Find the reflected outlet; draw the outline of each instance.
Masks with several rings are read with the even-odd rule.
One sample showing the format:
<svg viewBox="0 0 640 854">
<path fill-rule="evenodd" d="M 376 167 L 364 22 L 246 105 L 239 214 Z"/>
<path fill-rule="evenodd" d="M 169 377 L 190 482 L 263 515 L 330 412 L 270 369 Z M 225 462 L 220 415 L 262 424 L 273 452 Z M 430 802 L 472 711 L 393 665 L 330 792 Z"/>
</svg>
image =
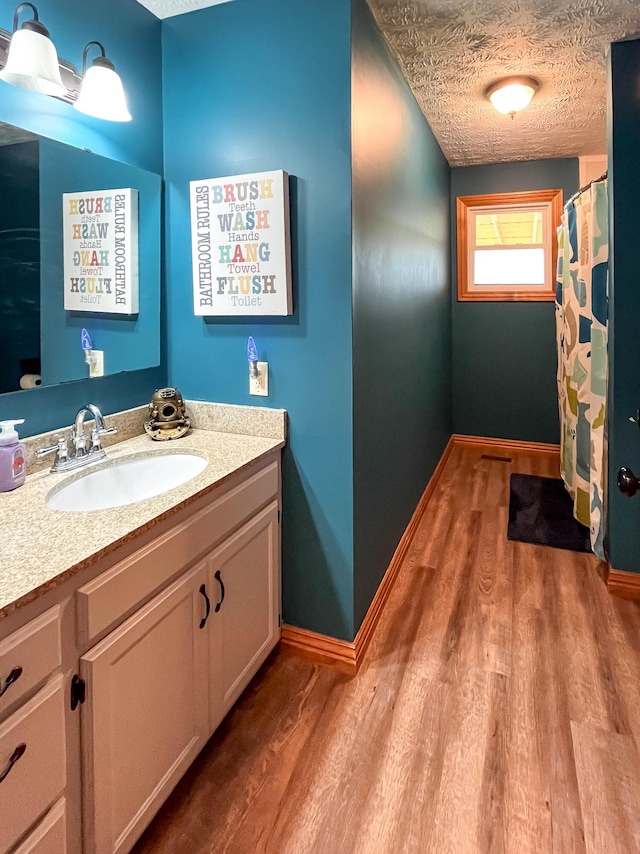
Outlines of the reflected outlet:
<svg viewBox="0 0 640 854">
<path fill-rule="evenodd" d="M 251 395 L 264 396 L 268 396 L 268 363 L 257 361 L 258 376 L 255 378 L 249 378 L 249 392 Z"/>
<path fill-rule="evenodd" d="M 104 351 L 92 350 L 93 361 L 90 363 L 89 370 L 89 376 L 92 378 L 104 376 Z"/>
</svg>

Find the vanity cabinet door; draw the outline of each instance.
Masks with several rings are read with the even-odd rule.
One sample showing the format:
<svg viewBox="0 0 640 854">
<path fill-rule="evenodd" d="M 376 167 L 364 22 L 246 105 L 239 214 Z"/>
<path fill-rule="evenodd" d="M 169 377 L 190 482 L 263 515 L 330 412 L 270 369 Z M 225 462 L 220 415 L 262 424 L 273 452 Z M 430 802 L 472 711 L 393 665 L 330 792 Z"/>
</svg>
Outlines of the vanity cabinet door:
<svg viewBox="0 0 640 854">
<path fill-rule="evenodd" d="M 128 852 L 208 738 L 208 690 L 206 603 L 203 591 L 206 580 L 206 563 L 201 562 L 123 623 L 81 659 L 81 673 L 86 682 L 87 696 L 82 711 L 83 782 L 86 824 L 86 850 L 96 854 Z"/>
<path fill-rule="evenodd" d="M 209 629 L 210 635 L 210 732 L 214 730 L 279 640 L 280 586 L 280 544 L 277 502 L 273 502 L 254 517 L 208 556 L 209 581 L 207 587 L 212 600 L 212 610 Z"/>
</svg>

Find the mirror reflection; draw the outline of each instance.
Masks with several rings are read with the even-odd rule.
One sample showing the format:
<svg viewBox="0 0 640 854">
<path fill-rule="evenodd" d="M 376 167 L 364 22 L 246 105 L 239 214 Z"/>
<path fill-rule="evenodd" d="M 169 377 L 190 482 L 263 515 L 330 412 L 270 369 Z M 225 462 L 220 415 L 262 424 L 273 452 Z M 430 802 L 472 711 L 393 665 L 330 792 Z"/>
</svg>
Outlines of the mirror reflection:
<svg viewBox="0 0 640 854">
<path fill-rule="evenodd" d="M 3 203 L 0 207 L 0 393 L 87 378 L 90 372 L 82 345 L 82 329 L 88 330 L 94 350 L 102 352 L 104 374 L 148 368 L 160 364 L 160 238 L 161 178 L 156 174 L 0 123 L 0 183 Z M 92 310 L 64 310 L 63 215 L 63 194 L 99 191 L 131 187 L 138 202 L 138 273 L 139 305 L 136 314 L 109 314 Z"/>
</svg>

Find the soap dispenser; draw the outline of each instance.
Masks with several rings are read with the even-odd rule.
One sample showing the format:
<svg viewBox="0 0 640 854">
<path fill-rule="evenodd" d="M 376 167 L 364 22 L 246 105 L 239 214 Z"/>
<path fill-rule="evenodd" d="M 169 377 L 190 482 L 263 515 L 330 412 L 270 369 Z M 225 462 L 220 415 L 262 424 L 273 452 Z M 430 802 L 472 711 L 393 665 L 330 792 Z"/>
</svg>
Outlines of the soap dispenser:
<svg viewBox="0 0 640 854">
<path fill-rule="evenodd" d="M 0 492 L 6 492 L 14 489 L 24 484 L 26 477 L 26 452 L 24 444 L 20 441 L 14 425 L 24 423 L 24 419 L 0 421 Z"/>
</svg>

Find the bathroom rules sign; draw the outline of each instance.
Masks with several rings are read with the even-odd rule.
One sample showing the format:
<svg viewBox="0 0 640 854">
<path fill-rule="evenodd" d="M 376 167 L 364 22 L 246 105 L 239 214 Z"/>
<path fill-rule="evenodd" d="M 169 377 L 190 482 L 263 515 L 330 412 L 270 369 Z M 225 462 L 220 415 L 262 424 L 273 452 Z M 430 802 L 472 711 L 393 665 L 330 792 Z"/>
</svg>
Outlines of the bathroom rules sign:
<svg viewBox="0 0 640 854">
<path fill-rule="evenodd" d="M 64 298 L 64 308 L 68 310 L 125 314 L 138 314 L 138 190 L 129 188 L 63 194 Z"/>
<path fill-rule="evenodd" d="M 202 316 L 257 315 L 286 315 L 292 313 L 288 178 L 284 171 L 270 171 L 222 178 L 205 179 L 190 182 L 194 314 Z"/>
</svg>

